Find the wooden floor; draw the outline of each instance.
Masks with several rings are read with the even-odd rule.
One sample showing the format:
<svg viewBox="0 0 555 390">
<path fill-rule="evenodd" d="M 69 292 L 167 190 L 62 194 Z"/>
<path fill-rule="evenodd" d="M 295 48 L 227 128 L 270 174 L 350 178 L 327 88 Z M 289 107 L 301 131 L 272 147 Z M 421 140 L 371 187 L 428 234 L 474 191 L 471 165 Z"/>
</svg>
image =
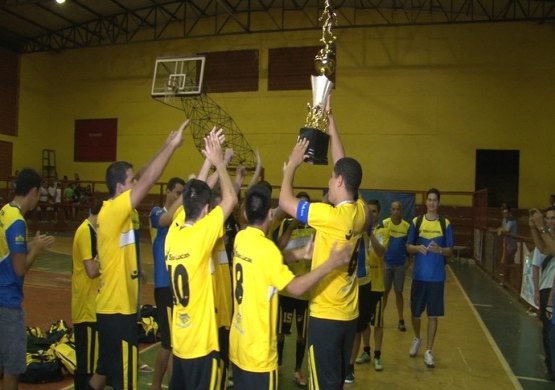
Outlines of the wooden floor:
<svg viewBox="0 0 555 390">
<path fill-rule="evenodd" d="M 404 388 L 419 389 L 497 389 L 522 388 L 455 276 L 449 267 L 446 289 L 446 317 L 440 320 L 434 351 L 436 369 L 426 368 L 423 361 L 423 348 L 416 358 L 409 358 L 408 353 L 413 336 L 409 320 L 407 332 L 401 332 L 396 329 L 397 320 L 393 298 L 386 310 L 382 361 L 384 368 L 383 372 L 375 372 L 371 363 L 356 366 L 356 379 L 353 385 L 345 385 L 345 389 L 365 389 L 369 388 L 390 389 Z M 28 325 L 47 327 L 50 322 L 60 318 L 70 321 L 70 271 L 71 237 L 58 237 L 55 247 L 44 257 L 37 260 L 25 281 L 25 307 Z M 286 358 L 284 370 L 280 378 L 280 389 L 295 389 L 292 379 L 295 340 L 293 335 L 286 337 Z M 69 379 L 63 382 L 46 385 L 21 385 L 21 389 L 57 389 L 72 386 Z M 152 270 L 152 260 L 149 243 L 145 242 L 141 247 L 141 254 L 147 272 Z M 158 344 L 142 349 L 141 360 L 152 365 Z M 150 282 L 143 291 L 143 303 L 153 303 L 152 286 Z M 140 374 L 141 389 L 147 389 L 151 374 Z M 408 302 L 409 279 L 405 286 L 405 301 Z M 407 306 L 405 312 L 406 319 L 410 319 Z M 423 319 L 423 330 L 427 324 Z"/>
</svg>

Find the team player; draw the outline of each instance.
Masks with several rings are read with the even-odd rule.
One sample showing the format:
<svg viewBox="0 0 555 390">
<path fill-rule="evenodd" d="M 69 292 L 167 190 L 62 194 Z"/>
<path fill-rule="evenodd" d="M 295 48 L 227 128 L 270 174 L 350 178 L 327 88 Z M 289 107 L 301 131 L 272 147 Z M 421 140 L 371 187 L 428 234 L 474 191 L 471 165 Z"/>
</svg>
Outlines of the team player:
<svg viewBox="0 0 555 390">
<path fill-rule="evenodd" d="M 97 253 L 97 235 L 96 231 L 97 219 L 102 203 L 98 201 L 90 211 L 90 215 L 80 225 L 74 234 L 72 253 L 72 280 L 71 301 L 73 332 L 75 340 L 76 366 L 74 374 L 74 386 L 76 390 L 87 390 L 89 380 L 95 371 L 98 355 L 98 337 L 96 323 L 96 310 L 95 303 L 99 285 L 100 265 Z"/>
<path fill-rule="evenodd" d="M 295 216 L 301 223 L 307 223 L 316 229 L 312 270 L 321 265 L 329 255 L 332 243 L 337 241 L 341 245 L 348 243 L 354 248 L 363 231 L 365 224 L 364 202 L 358 198 L 358 191 L 362 177 L 362 168 L 354 158 L 344 157 L 344 151 L 330 111 L 329 114 L 329 131 L 334 168 L 329 183 L 328 200 L 331 204 L 302 202 L 293 195 L 293 180 L 295 172 L 302 162 L 308 145 L 307 140 L 299 139 L 285 168 L 279 203 L 284 212 Z M 356 257 L 352 257 L 352 264 L 346 265 L 330 273 L 316 287 L 311 295 L 308 331 L 308 347 L 310 376 L 309 381 L 314 388 L 335 389 L 342 387 L 346 375 L 352 351 L 358 313 L 358 289 L 356 281 Z"/>
<path fill-rule="evenodd" d="M 185 121 L 178 130 L 170 134 L 161 150 L 153 157 L 136 180 L 131 163 L 122 161 L 114 162 L 107 168 L 106 181 L 111 198 L 104 203 L 98 217 L 97 243 L 101 270 L 100 287 L 96 303 L 97 323 L 99 335 L 99 358 L 96 372 L 90 380 L 91 388 L 102 389 L 107 381 L 114 389 L 136 389 L 138 358 L 137 323 L 139 281 L 140 277 L 135 238 L 131 216 L 133 211 L 139 204 L 159 178 L 174 152 L 182 143 L 182 132 L 190 121 Z"/>
<path fill-rule="evenodd" d="M 178 177 L 173 177 L 167 183 L 164 206 L 160 207 L 157 206 L 152 209 L 150 215 L 150 226 L 152 245 L 152 249 L 154 264 L 154 296 L 157 309 L 157 320 L 161 344 L 156 357 L 151 388 L 153 390 L 161 390 L 162 382 L 167 369 L 169 378 L 171 378 L 171 349 L 170 326 L 172 313 L 173 301 L 169 277 L 165 262 L 165 242 L 172 216 L 180 202 L 183 189 L 185 184 L 184 180 Z"/>
<path fill-rule="evenodd" d="M 3 374 L 2 385 L 3 390 L 16 390 L 18 386 L 18 376 L 26 370 L 26 336 L 24 314 L 22 307 L 24 275 L 32 265 L 38 255 L 51 246 L 54 242 L 54 237 L 37 233 L 34 239 L 27 242 L 27 228 L 24 216 L 27 212 L 34 209 L 39 201 L 41 182 L 41 177 L 37 172 L 26 167 L 20 171 L 16 178 L 13 200 L 2 207 L 0 211 L 0 354 L 0 378 Z"/>
<path fill-rule="evenodd" d="M 282 254 L 273 242 L 265 236 L 271 223 L 270 191 L 261 184 L 252 186 L 248 191 L 245 200 L 245 209 L 248 226 L 237 234 L 235 241 L 233 265 L 233 285 L 234 311 L 230 337 L 230 359 L 232 363 L 234 375 L 234 386 L 235 390 L 258 389 L 277 389 L 278 384 L 277 373 L 277 353 L 276 336 L 277 314 L 277 291 L 285 289 L 294 296 L 302 295 L 335 268 L 345 266 L 349 263 L 352 249 L 348 244 L 339 250 L 333 242 L 329 259 L 308 273 L 296 278 L 283 262 Z M 309 257 L 303 248 L 297 251 L 296 259 Z"/>
<path fill-rule="evenodd" d="M 290 333 L 291 327 L 295 318 L 297 334 L 294 375 L 294 380 L 296 384 L 302 387 L 307 385 L 306 379 L 302 371 L 302 364 L 304 357 L 306 346 L 306 334 L 308 318 L 308 304 L 309 294 L 305 293 L 299 297 L 294 297 L 285 290 L 279 292 L 278 325 L 278 364 L 281 369 L 283 362 L 283 352 L 285 341 L 285 335 Z M 315 230 L 309 226 L 300 222 L 293 218 L 288 218 L 283 220 L 279 229 L 278 238 L 278 246 L 280 250 L 285 251 L 297 250 L 304 247 L 308 242 L 312 240 L 315 233 Z M 294 260 L 287 262 L 287 265 L 295 276 L 300 276 L 310 272 L 311 264 L 311 258 Z M 296 197 L 302 200 L 310 201 L 309 195 L 305 192 L 299 192 Z"/>
<path fill-rule="evenodd" d="M 404 319 L 404 305 L 403 292 L 406 266 L 407 262 L 407 254 L 406 245 L 408 232 L 410 224 L 402 218 L 402 206 L 400 201 L 393 201 L 390 208 L 391 216 L 383 221 L 383 226 L 389 230 L 390 234 L 390 238 L 389 245 L 385 254 L 385 279 L 384 310 L 386 306 L 392 285 L 395 293 L 395 299 L 398 316 L 398 327 L 399 331 L 406 332 L 406 327 Z"/>
<path fill-rule="evenodd" d="M 354 368 L 352 364 L 358 352 L 361 336 L 363 341 L 363 352 L 355 362 L 359 364 L 371 361 L 370 346 L 371 327 L 374 327 L 374 368 L 377 372 L 383 370 L 381 355 L 381 349 L 383 338 L 383 302 L 384 280 L 384 255 L 389 243 L 389 231 L 378 221 L 381 208 L 378 200 L 373 199 L 368 201 L 367 209 L 369 217 L 368 226 L 361 240 L 363 247 L 358 251 L 364 253 L 365 260 L 361 263 L 367 266 L 363 268 L 359 264 L 357 268 L 359 280 L 359 317 L 357 327 L 357 334 L 355 338 L 350 369 Z M 346 378 L 346 383 L 354 382 L 354 369 L 351 376 Z"/>
<path fill-rule="evenodd" d="M 222 380 L 212 278 L 214 267 L 211 257 L 216 241 L 224 235 L 224 222 L 232 211 L 237 201 L 237 197 L 226 168 L 217 134 L 212 131 L 205 139 L 205 147 L 203 153 L 211 164 L 215 166 L 219 177 L 222 196 L 221 203 L 209 212 L 212 191 L 206 183 L 197 179 L 191 179 L 186 183 L 183 193 L 183 202 L 186 218 L 184 225 L 166 239 L 166 263 L 170 277 L 174 300 L 174 309 L 172 323 L 173 372 L 170 385 L 170 389 L 218 389 Z"/>
<path fill-rule="evenodd" d="M 432 187 L 426 194 L 426 205 L 427 211 L 425 215 L 414 218 L 413 223 L 410 227 L 407 242 L 407 250 L 410 254 L 414 254 L 413 277 L 411 289 L 411 307 L 413 331 L 415 336 L 409 354 L 412 358 L 416 356 L 422 341 L 421 336 L 421 315 L 425 309 L 428 317 L 427 334 L 427 348 L 424 355 L 424 361 L 426 366 L 431 368 L 435 367 L 435 361 L 432 352 L 438 324 L 438 318 L 444 316 L 444 287 L 446 275 L 445 266 L 447 257 L 452 255 L 452 249 L 454 244 L 452 227 L 449 220 L 439 215 L 438 210 L 440 199 L 440 191 Z"/>
</svg>

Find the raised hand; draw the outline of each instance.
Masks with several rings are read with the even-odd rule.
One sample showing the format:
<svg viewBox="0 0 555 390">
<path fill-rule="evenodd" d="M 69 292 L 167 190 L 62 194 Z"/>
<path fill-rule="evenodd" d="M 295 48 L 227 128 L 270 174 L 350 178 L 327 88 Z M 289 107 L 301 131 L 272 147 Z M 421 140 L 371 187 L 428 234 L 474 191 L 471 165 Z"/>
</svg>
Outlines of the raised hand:
<svg viewBox="0 0 555 390">
<path fill-rule="evenodd" d="M 167 141 L 166 139 L 166 144 L 175 148 L 180 147 L 183 141 L 183 132 L 188 126 L 190 122 L 190 119 L 186 119 L 180 126 L 177 131 L 172 131 L 168 136 Z"/>
<path fill-rule="evenodd" d="M 221 147 L 219 140 L 219 136 L 217 132 L 211 131 L 204 139 L 205 147 L 202 151 L 203 155 L 207 158 L 210 163 L 215 166 L 224 163 Z"/>
<path fill-rule="evenodd" d="M 231 148 L 226 148 L 224 152 L 224 162 L 227 166 L 233 157 L 234 155 L 234 150 Z"/>
<path fill-rule="evenodd" d="M 216 126 L 214 126 L 210 132 L 209 135 L 211 134 L 215 134 L 218 139 L 218 141 L 220 144 L 221 146 L 225 141 L 225 135 L 223 129 Z"/>
<path fill-rule="evenodd" d="M 299 138 L 293 149 L 288 161 L 285 167 L 286 168 L 290 166 L 296 168 L 304 161 L 305 157 L 307 157 L 306 152 L 308 148 L 309 143 L 308 139 L 304 138 Z"/>
</svg>

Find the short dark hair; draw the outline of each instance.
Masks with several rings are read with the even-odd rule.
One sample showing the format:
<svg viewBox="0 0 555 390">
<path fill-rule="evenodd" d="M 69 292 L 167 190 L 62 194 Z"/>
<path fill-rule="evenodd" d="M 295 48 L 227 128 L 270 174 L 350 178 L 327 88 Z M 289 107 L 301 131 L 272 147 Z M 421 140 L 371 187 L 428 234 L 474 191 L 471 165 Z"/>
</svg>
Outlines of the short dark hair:
<svg viewBox="0 0 555 390">
<path fill-rule="evenodd" d="M 297 199 L 306 198 L 310 203 L 310 197 L 307 192 L 302 191 L 298 193 L 297 193 L 296 197 Z"/>
<path fill-rule="evenodd" d="M 436 188 L 430 188 L 426 193 L 426 198 L 431 194 L 435 194 L 439 203 L 440 200 L 440 191 Z"/>
<path fill-rule="evenodd" d="M 251 187 L 247 192 L 245 202 L 245 211 L 247 218 L 248 224 L 259 224 L 264 222 L 271 207 L 271 194 L 267 187 L 263 185 L 258 184 Z"/>
<path fill-rule="evenodd" d="M 182 179 L 178 177 L 172 177 L 168 182 L 166 189 L 166 190 L 171 191 L 174 189 L 177 184 L 182 184 L 180 185 L 185 186 L 185 181 Z"/>
<path fill-rule="evenodd" d="M 381 205 L 379 201 L 380 200 L 375 199 L 371 199 L 366 203 L 369 205 L 373 205 L 377 206 L 378 212 L 378 213 L 381 212 Z"/>
<path fill-rule="evenodd" d="M 38 172 L 31 168 L 23 168 L 18 174 L 15 180 L 15 188 L 14 193 L 18 196 L 26 196 L 32 189 L 41 187 L 42 179 Z"/>
<path fill-rule="evenodd" d="M 342 176 L 346 188 L 348 192 L 356 198 L 358 195 L 358 191 L 361 183 L 362 177 L 362 169 L 360 163 L 356 160 L 352 158 L 348 157 L 343 157 L 336 162 L 334 168 L 334 172 L 336 176 Z"/>
<path fill-rule="evenodd" d="M 132 169 L 133 165 L 125 161 L 116 161 L 109 165 L 106 171 L 106 183 L 110 196 L 114 197 L 116 190 L 117 184 L 125 184 L 127 176 L 127 170 Z"/>
<path fill-rule="evenodd" d="M 273 189 L 272 184 L 265 180 L 261 180 L 256 184 L 259 185 L 264 186 L 269 192 L 271 198 L 272 191 Z"/>
<path fill-rule="evenodd" d="M 212 191 L 206 182 L 196 179 L 191 179 L 185 183 L 183 194 L 183 204 L 185 211 L 187 220 L 194 220 L 198 219 L 204 207 L 209 204 L 212 198 Z"/>
<path fill-rule="evenodd" d="M 546 213 L 550 211 L 555 211 L 555 206 L 551 206 L 546 209 Z"/>
</svg>

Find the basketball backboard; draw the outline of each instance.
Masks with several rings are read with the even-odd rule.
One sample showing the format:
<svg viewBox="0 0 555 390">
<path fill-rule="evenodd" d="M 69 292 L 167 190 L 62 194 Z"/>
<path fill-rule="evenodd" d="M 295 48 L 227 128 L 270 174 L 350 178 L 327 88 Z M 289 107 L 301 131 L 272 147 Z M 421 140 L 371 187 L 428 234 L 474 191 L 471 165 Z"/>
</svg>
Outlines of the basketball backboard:
<svg viewBox="0 0 555 390">
<path fill-rule="evenodd" d="M 202 91 L 202 87 L 204 71 L 205 57 L 199 56 L 197 57 L 187 57 L 159 58 L 156 60 L 153 78 L 151 94 L 152 97 L 161 97 L 165 98 L 179 96 L 199 95 Z"/>
</svg>

